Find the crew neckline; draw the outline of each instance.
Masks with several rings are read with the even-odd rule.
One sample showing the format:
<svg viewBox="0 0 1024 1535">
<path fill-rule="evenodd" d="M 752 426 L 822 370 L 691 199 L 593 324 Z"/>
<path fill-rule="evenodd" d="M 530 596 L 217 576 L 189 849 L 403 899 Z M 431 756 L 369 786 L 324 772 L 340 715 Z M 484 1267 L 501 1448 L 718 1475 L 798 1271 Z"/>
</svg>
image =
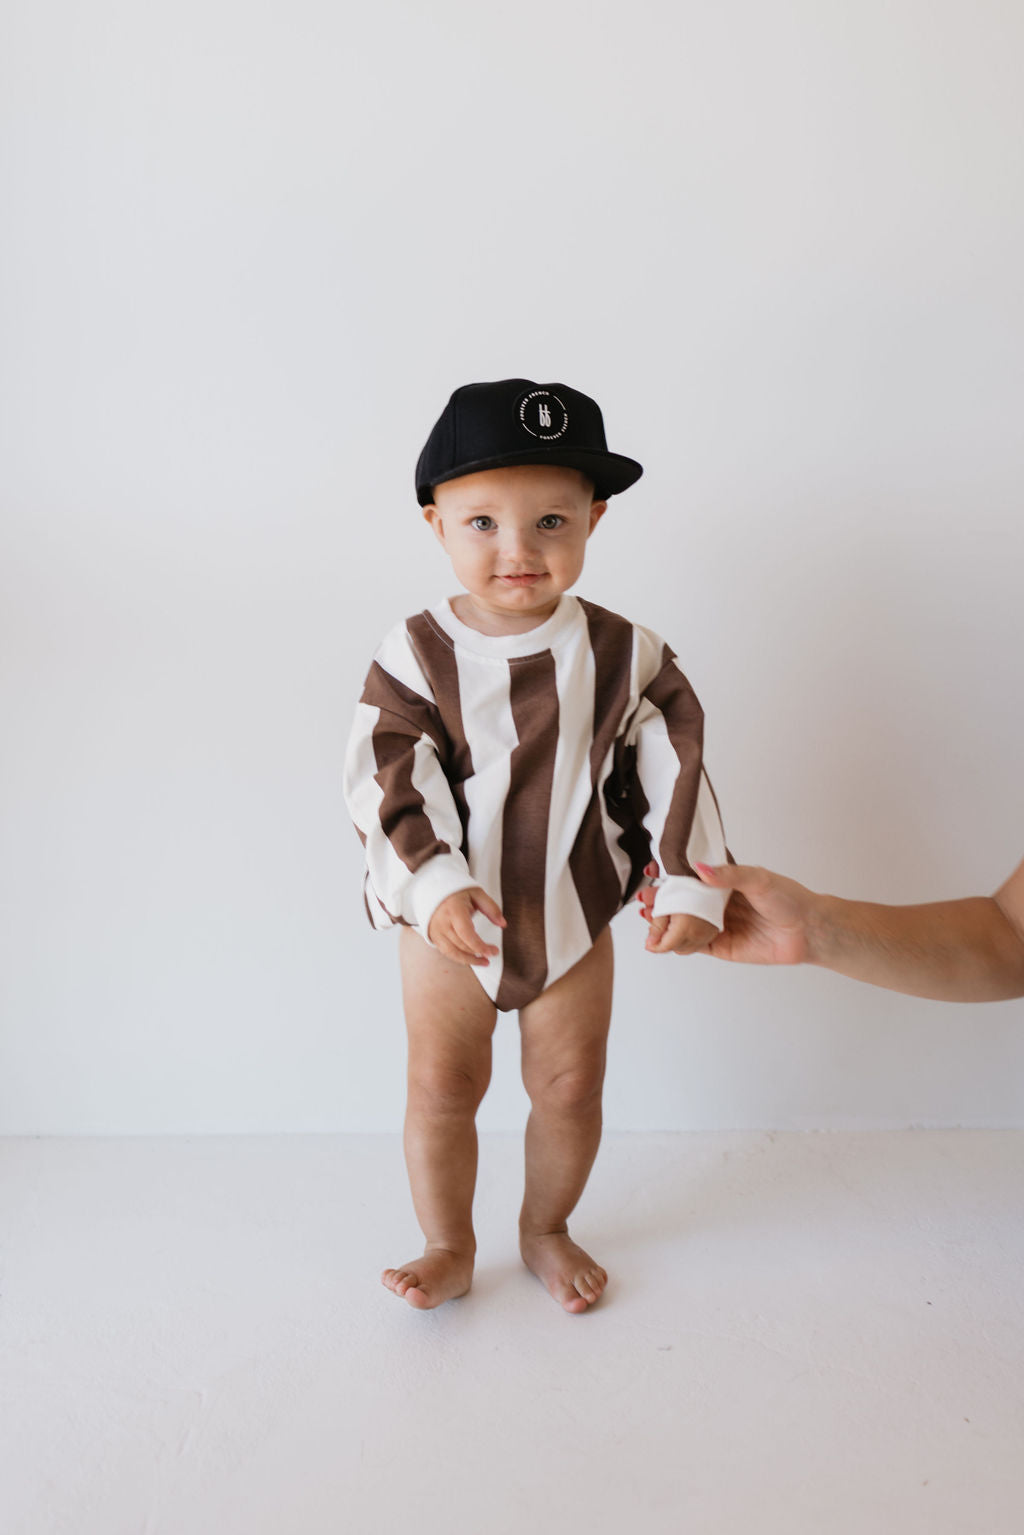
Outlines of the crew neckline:
<svg viewBox="0 0 1024 1535">
<path fill-rule="evenodd" d="M 579 602 L 574 596 L 563 594 L 556 609 L 547 620 L 533 629 L 511 635 L 487 635 L 468 626 L 457 616 L 452 606 L 452 599 L 446 598 L 429 612 L 431 616 L 457 647 L 484 656 L 503 659 L 524 658 L 550 649 L 553 643 L 571 624 L 579 610 Z"/>
</svg>

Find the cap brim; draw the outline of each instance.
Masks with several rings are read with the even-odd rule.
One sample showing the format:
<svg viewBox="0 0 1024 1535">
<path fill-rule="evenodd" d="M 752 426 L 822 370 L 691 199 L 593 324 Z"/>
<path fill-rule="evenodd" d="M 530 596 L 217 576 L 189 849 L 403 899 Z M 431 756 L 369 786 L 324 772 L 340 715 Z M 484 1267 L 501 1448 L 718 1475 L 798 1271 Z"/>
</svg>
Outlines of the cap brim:
<svg viewBox="0 0 1024 1535">
<path fill-rule="evenodd" d="M 417 497 L 421 506 L 431 504 L 434 486 L 471 474 L 491 469 L 529 464 L 544 464 L 577 469 L 591 479 L 602 498 L 625 491 L 641 477 L 643 469 L 639 463 L 627 457 L 596 449 L 560 449 L 554 446 L 550 450 L 534 447 L 510 454 L 505 454 L 461 464 L 431 483 L 417 486 Z"/>
</svg>

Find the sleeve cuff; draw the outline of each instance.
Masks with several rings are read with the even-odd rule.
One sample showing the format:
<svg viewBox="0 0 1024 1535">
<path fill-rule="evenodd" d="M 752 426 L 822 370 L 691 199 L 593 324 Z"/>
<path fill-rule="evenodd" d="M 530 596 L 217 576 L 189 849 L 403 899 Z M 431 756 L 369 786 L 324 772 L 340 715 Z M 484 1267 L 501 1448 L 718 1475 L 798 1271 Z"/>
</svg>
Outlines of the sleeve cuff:
<svg viewBox="0 0 1024 1535">
<path fill-rule="evenodd" d="M 413 879 L 407 901 L 411 921 L 419 930 L 422 937 L 428 941 L 427 932 L 431 918 L 442 901 L 459 891 L 476 887 L 478 883 L 472 876 L 464 858 L 459 852 L 436 855 L 421 867 Z"/>
<path fill-rule="evenodd" d="M 713 888 L 690 876 L 668 876 L 657 889 L 653 909 L 653 916 L 666 916 L 678 914 L 692 915 L 713 924 L 719 931 L 723 931 L 725 906 L 730 892 Z"/>
</svg>

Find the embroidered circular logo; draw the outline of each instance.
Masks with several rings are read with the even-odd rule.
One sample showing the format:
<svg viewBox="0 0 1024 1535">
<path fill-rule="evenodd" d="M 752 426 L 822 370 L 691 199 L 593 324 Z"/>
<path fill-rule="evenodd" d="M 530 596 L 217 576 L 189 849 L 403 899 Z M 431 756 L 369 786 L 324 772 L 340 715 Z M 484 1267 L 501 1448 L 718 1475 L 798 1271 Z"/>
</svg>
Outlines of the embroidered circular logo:
<svg viewBox="0 0 1024 1535">
<path fill-rule="evenodd" d="M 548 390 L 534 390 L 522 395 L 515 406 L 520 423 L 531 436 L 546 441 L 553 441 L 563 437 L 568 427 L 568 413 L 562 401 Z"/>
</svg>

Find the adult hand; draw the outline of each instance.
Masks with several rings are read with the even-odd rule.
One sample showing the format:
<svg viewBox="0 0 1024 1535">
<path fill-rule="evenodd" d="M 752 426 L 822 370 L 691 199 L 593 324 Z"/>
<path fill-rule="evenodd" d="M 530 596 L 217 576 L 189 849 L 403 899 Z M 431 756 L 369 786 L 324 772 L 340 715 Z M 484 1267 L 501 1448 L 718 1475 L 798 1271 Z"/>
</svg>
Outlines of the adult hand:
<svg viewBox="0 0 1024 1535">
<path fill-rule="evenodd" d="M 903 906 L 856 901 L 816 893 L 785 877 L 760 868 L 697 866 L 702 882 L 734 892 L 725 912 L 725 930 L 710 942 L 707 952 L 720 959 L 759 964 L 813 963 L 866 983 L 928 999 L 965 1002 L 1006 1000 L 1024 996 L 1024 861 L 993 895 Z M 648 887 L 640 892 L 641 910 L 650 922 L 655 892 Z M 656 878 L 656 863 L 644 871 Z"/>
<path fill-rule="evenodd" d="M 716 888 L 730 890 L 734 893 L 726 906 L 723 931 L 714 935 L 705 951 L 719 959 L 758 964 L 796 964 L 809 960 L 808 937 L 810 919 L 816 896 L 797 882 L 761 868 L 731 865 L 714 868 L 699 863 L 696 871 L 703 882 Z M 656 894 L 654 887 L 646 886 L 637 893 L 642 915 L 650 922 L 654 921 L 652 910 Z M 658 878 L 658 864 L 652 861 L 644 871 L 652 878 Z"/>
<path fill-rule="evenodd" d="M 429 921 L 427 935 L 430 942 L 447 958 L 461 964 L 476 966 L 487 966 L 490 956 L 498 955 L 498 948 L 485 942 L 477 931 L 473 921 L 473 912 L 480 912 L 501 929 L 507 925 L 501 910 L 481 887 L 472 887 L 449 896 L 438 905 Z"/>
</svg>

